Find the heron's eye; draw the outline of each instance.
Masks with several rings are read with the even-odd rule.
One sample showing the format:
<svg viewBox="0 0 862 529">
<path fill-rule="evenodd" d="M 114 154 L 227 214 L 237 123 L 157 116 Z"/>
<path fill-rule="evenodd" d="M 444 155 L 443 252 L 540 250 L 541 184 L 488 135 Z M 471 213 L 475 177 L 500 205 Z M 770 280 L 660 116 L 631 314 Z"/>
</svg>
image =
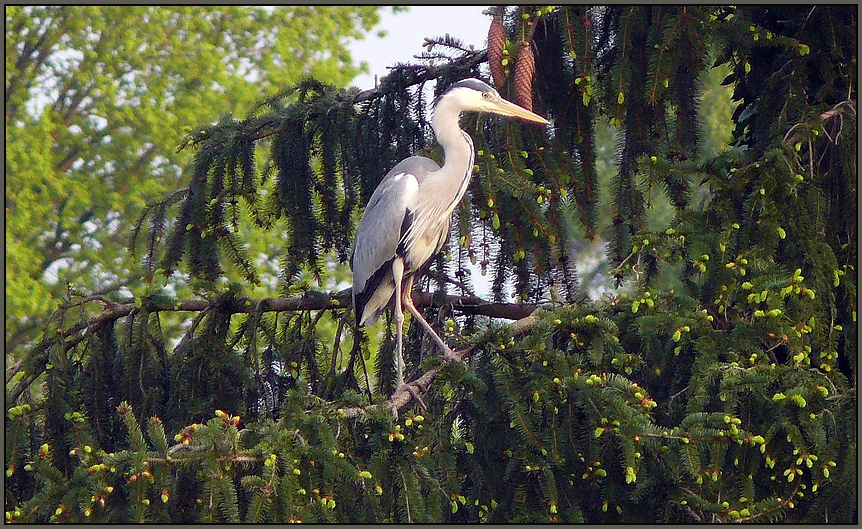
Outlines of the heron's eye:
<svg viewBox="0 0 862 529">
<path fill-rule="evenodd" d="M 487 99 L 485 100 L 491 99 L 491 93 L 489 92 L 483 92 L 482 95 L 483 99 Z"/>
</svg>

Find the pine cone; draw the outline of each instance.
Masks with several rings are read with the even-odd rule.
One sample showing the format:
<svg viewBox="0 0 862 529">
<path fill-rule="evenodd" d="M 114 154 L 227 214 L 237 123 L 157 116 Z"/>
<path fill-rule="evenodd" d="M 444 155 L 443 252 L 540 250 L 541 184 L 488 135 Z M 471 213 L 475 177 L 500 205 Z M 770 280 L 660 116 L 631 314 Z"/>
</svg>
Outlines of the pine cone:
<svg viewBox="0 0 862 529">
<path fill-rule="evenodd" d="M 504 85 L 505 81 L 505 70 L 502 64 L 504 50 L 506 38 L 505 29 L 503 25 L 496 17 L 491 23 L 488 34 L 488 61 L 493 82 L 498 89 Z"/>
<path fill-rule="evenodd" d="M 529 42 L 522 41 L 521 46 L 516 59 L 514 74 L 514 82 L 517 101 L 519 105 L 528 110 L 532 111 L 532 85 L 535 68 L 535 60 L 533 52 Z"/>
</svg>

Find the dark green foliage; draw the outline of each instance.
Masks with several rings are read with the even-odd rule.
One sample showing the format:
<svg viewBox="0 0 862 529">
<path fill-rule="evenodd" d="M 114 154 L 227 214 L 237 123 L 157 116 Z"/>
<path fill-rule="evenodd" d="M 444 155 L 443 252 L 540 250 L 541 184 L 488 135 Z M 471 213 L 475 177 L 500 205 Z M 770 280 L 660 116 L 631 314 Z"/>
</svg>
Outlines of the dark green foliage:
<svg viewBox="0 0 862 529">
<path fill-rule="evenodd" d="M 646 171 L 640 159 L 648 154 L 651 163 L 664 165 L 658 184 L 666 191 L 674 206 L 680 209 L 687 205 L 688 181 L 672 168 L 681 162 L 697 158 L 699 135 L 697 100 L 700 95 L 700 75 L 704 70 L 709 48 L 703 31 L 715 18 L 711 8 L 687 6 L 644 6 L 633 8 L 615 6 L 600 10 L 600 42 L 612 42 L 608 48 L 600 47 L 597 58 L 598 78 L 602 81 L 605 106 L 613 123 L 621 127 L 619 171 L 613 182 L 612 200 L 615 212 L 611 227 L 610 258 L 617 267 L 616 279 L 618 284 L 624 277 L 619 265 L 624 262 L 634 241 L 632 236 L 645 228 L 646 197 L 636 182 L 636 174 Z"/>
<path fill-rule="evenodd" d="M 594 106 L 590 105 L 592 93 L 591 63 L 588 52 L 592 35 L 586 24 L 588 8 L 584 6 L 567 6 L 562 8 L 557 16 L 541 19 L 534 40 L 539 56 L 545 58 L 537 64 L 536 86 L 541 87 L 545 109 L 554 119 L 557 132 L 565 142 L 564 167 L 559 173 L 566 179 L 562 183 L 565 188 L 573 190 L 579 200 L 575 201 L 580 221 L 589 236 L 594 236 L 596 229 L 596 207 L 599 195 L 595 162 Z"/>
<path fill-rule="evenodd" d="M 405 338 L 408 380 L 436 374 L 423 396 L 428 410 L 410 404 L 393 414 L 386 401 L 395 385 L 391 317 L 380 349 L 372 352 L 366 330 L 356 329 L 345 295 L 306 291 L 299 298 L 252 300 L 243 285 L 221 285 L 224 259 L 255 280 L 236 220 L 243 207 L 260 228 L 286 230 L 282 286 L 294 287 L 303 272 L 322 276 L 326 259 L 346 260 L 358 212 L 390 167 L 406 155 L 434 152 L 421 86 L 436 77 L 438 93 L 463 76 L 479 75 L 484 56 L 447 37 L 430 41 L 425 58 L 449 58 L 448 66 L 399 66 L 373 92 L 342 91 L 311 80 L 268 99 L 243 121 L 230 118 L 191 133 L 187 146 L 198 149 L 188 186 L 148 209 L 133 235 L 146 230 L 146 294 L 125 305 L 71 290 L 20 370 L 25 374 L 6 388 L 6 520 L 129 522 L 623 522 L 855 522 L 857 467 L 856 18 L 855 6 L 610 6 L 563 6 L 536 16 L 536 7 L 501 8 L 509 40 L 529 39 L 537 54 L 534 108 L 554 121 L 547 131 L 496 118 L 464 116 L 461 126 L 473 136 L 477 155 L 469 199 L 458 209 L 451 240 L 431 267 L 470 290 L 469 261 L 491 275 L 494 301 L 503 302 L 510 293 L 542 307 L 514 325 L 470 312 L 445 296 L 451 289 L 438 273 L 419 288 L 436 291 L 425 313 L 453 347 L 473 346 L 467 361 L 441 367 L 423 330 L 412 324 Z M 733 145 L 708 158 L 701 150 L 700 81 L 714 59 L 730 66 L 737 107 Z M 591 301 L 581 290 L 571 250 L 582 236 L 594 237 L 607 224 L 612 274 L 626 288 Z M 618 164 L 609 189 L 599 189 L 595 124 L 602 119 L 618 127 Z M 202 298 L 179 303 L 157 289 L 155 280 L 177 269 L 190 274 Z M 166 311 L 192 310 L 177 342 L 163 326 Z M 672 205 L 673 218 L 660 226 L 650 216 L 656 190 Z M 613 220 L 603 224 L 598 217 L 600 193 L 611 199 Z M 95 300 L 106 306 L 96 315 L 81 308 Z M 510 76 L 500 92 L 511 100 L 515 90 Z M 25 391 L 41 375 L 43 393 Z M 256 146 L 266 144 L 269 158 L 261 162 Z M 320 322 L 335 321 L 335 337 Z"/>
</svg>

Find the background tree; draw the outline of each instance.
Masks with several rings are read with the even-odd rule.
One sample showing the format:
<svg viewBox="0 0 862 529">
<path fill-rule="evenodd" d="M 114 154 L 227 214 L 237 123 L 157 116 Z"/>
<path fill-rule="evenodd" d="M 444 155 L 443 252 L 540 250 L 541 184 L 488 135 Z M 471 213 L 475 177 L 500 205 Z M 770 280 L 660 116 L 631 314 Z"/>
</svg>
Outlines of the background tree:
<svg viewBox="0 0 862 529">
<path fill-rule="evenodd" d="M 122 286 L 133 287 L 141 275 L 140 258 L 127 252 L 129 232 L 145 204 L 180 186 L 188 157 L 174 148 L 183 138 L 182 128 L 217 120 L 222 113 L 246 113 L 264 91 L 274 91 L 310 75 L 336 85 L 344 85 L 366 66 L 353 64 L 345 40 L 360 38 L 378 22 L 377 8 L 311 7 L 220 7 L 203 10 L 192 7 L 12 7 L 6 7 L 6 238 L 7 244 L 6 353 L 14 355 L 35 337 L 64 294 L 68 283 L 92 293 L 116 292 Z M 255 249 L 269 247 L 259 235 L 247 241 Z"/>
<path fill-rule="evenodd" d="M 432 39 L 423 58 L 439 65 L 398 67 L 373 91 L 342 90 L 310 78 L 252 108 L 245 117 L 192 128 L 183 145 L 196 154 L 187 186 L 144 209 L 132 241 L 146 272 L 141 296 L 122 303 L 71 291 L 21 364 L 7 371 L 7 520 L 333 521 L 855 521 L 856 497 L 856 9 L 852 7 L 771 6 L 497 7 L 488 11 L 494 19 L 487 52 L 466 50 L 453 38 Z M 424 150 L 436 156 L 423 103 L 423 84 L 435 79 L 435 93 L 467 75 L 482 75 L 486 62 L 504 96 L 532 106 L 554 122 L 544 133 L 512 122 L 465 116 L 462 123 L 476 140 L 476 178 L 453 226 L 452 238 L 417 295 L 429 318 L 469 351 L 466 363 L 441 367 L 419 329 L 410 329 L 406 357 L 429 409 L 418 415 L 405 391 L 394 395 L 391 334 L 377 351 L 351 322 L 348 291 L 317 291 L 330 255 L 345 260 L 358 210 L 396 160 Z M 251 296 L 260 270 L 245 247 L 242 214 L 263 228 L 287 233 L 278 299 Z M 732 146 L 717 153 L 704 142 L 702 85 L 713 66 L 724 69 L 735 100 Z M 572 254 L 576 240 L 605 234 L 611 275 L 624 289 L 596 300 L 583 293 Z M 601 184 L 597 158 L 599 122 L 616 129 L 618 162 L 608 184 Z M 179 342 L 171 341 L 161 327 L 167 313 L 194 312 Z M 491 300 L 471 296 L 470 262 L 492 278 Z M 170 283 L 186 273 L 198 296 L 178 299 Z M 663 193 L 672 215 L 651 216 L 656 191 Z M 338 325 L 325 342 L 318 324 L 327 316 Z M 600 222 L 602 193 L 608 195 L 610 223 Z"/>
</svg>

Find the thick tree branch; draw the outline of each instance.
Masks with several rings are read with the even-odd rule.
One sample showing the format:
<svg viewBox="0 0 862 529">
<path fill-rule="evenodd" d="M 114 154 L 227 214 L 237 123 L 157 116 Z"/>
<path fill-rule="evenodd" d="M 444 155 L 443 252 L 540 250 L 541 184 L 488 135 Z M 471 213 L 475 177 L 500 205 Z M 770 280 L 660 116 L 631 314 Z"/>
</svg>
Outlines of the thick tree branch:
<svg viewBox="0 0 862 529">
<path fill-rule="evenodd" d="M 407 86 L 413 86 L 420 85 L 428 81 L 436 79 L 448 70 L 457 68 L 470 67 L 485 61 L 487 57 L 487 50 L 478 50 L 452 60 L 448 63 L 437 66 L 410 65 L 401 67 L 414 71 L 414 76 Z M 261 120 L 253 120 L 244 124 L 248 127 L 242 132 L 246 139 L 254 142 L 269 137 L 285 130 L 286 124 L 283 120 L 274 120 L 268 118 Z M 387 87 L 385 83 L 377 87 L 359 92 L 351 98 L 345 98 L 342 104 L 351 106 L 381 97 L 387 93 Z M 194 137 L 194 142 L 198 143 L 206 139 L 207 135 Z M 177 147 L 178 152 L 187 147 L 188 143 L 184 142 Z"/>
<path fill-rule="evenodd" d="M 140 306 L 133 302 L 125 303 L 114 303 L 100 296 L 92 296 L 83 300 L 81 304 L 94 301 L 105 303 L 106 309 L 62 331 L 61 336 L 66 347 L 73 347 L 89 336 L 94 329 L 143 309 L 149 312 L 177 312 L 182 311 L 199 312 L 208 310 L 215 306 L 214 302 L 202 299 L 180 300 L 149 298 L 143 299 Z M 232 298 L 225 303 L 219 305 L 219 309 L 234 314 L 259 312 L 280 312 L 348 309 L 351 305 L 351 288 L 335 293 L 310 291 L 298 298 L 265 298 L 257 300 L 242 297 Z M 462 314 L 481 315 L 496 318 L 516 320 L 515 327 L 530 319 L 530 315 L 540 306 L 532 304 L 492 303 L 474 296 L 445 296 L 442 301 Z M 32 369 L 6 396 L 6 409 L 14 405 L 16 400 L 44 371 L 51 345 L 56 342 L 57 337 L 46 337 L 30 351 L 26 358 L 6 370 L 7 383 L 26 366 L 33 365 Z M 427 307 L 441 300 L 441 296 L 417 291 L 413 296 L 416 307 Z M 427 385 L 437 375 L 435 371 L 427 377 Z M 421 392 L 427 390 L 427 386 L 420 387 Z"/>
<path fill-rule="evenodd" d="M 477 50 L 459 58 L 455 59 L 448 63 L 437 66 L 431 66 L 411 65 L 410 68 L 417 72 L 417 74 L 409 85 L 412 86 L 418 85 L 431 80 L 437 79 L 441 74 L 450 69 L 471 66 L 484 62 L 487 58 L 487 50 Z M 354 98 L 353 102 L 358 103 L 370 100 L 385 94 L 385 85 L 380 86 L 361 92 Z"/>
<path fill-rule="evenodd" d="M 36 321 L 30 321 L 18 327 L 10 339 L 5 342 L 5 350 L 7 354 L 19 346 L 31 339 L 33 331 L 37 330 L 41 324 L 41 320 L 37 319 Z"/>
</svg>

